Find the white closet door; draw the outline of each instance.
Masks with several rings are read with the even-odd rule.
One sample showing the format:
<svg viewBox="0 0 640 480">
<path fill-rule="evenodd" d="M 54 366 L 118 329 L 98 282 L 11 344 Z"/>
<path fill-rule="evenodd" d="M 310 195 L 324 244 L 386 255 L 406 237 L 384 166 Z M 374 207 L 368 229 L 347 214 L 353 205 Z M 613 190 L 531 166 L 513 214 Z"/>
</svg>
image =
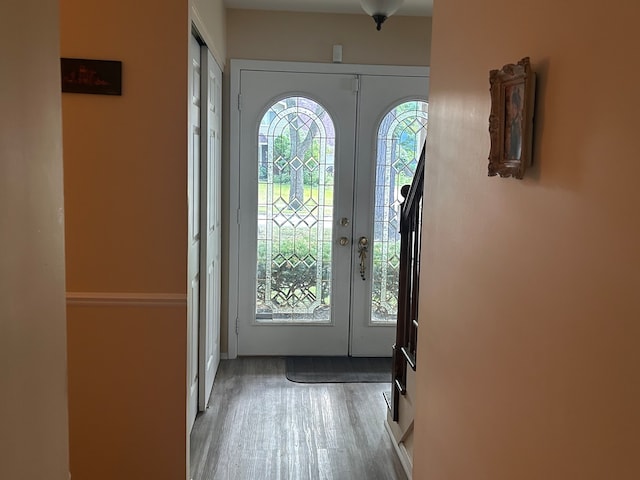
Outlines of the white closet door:
<svg viewBox="0 0 640 480">
<path fill-rule="evenodd" d="M 221 200 L 221 157 L 222 97 L 221 93 L 222 73 L 207 47 L 201 46 L 201 89 L 203 101 L 201 110 L 202 136 L 202 143 L 200 196 L 202 209 L 201 220 L 201 231 L 203 235 L 200 256 L 200 271 L 203 272 L 200 288 L 199 375 L 199 411 L 206 410 L 220 359 L 220 298 Z"/>
<path fill-rule="evenodd" d="M 200 276 L 200 154 L 201 147 L 200 138 L 200 105 L 201 101 L 200 92 L 200 79 L 201 71 L 200 46 L 195 38 L 191 36 L 190 49 L 189 88 L 189 131 L 188 154 L 188 260 L 187 273 L 188 277 L 187 296 L 188 335 L 187 340 L 187 377 L 188 381 L 187 388 L 187 430 L 191 430 L 197 413 L 198 401 L 198 384 L 199 380 L 198 371 L 199 310 Z"/>
</svg>

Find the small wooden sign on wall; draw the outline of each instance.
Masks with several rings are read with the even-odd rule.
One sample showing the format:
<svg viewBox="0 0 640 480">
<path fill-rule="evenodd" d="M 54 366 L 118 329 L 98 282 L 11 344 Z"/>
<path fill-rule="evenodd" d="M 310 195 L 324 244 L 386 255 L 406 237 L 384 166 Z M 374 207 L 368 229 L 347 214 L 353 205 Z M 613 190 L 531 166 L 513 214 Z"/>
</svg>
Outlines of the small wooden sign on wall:
<svg viewBox="0 0 640 480">
<path fill-rule="evenodd" d="M 93 60 L 70 58 L 61 58 L 61 72 L 62 92 L 108 95 L 122 95 L 122 61 L 100 60 Z"/>
</svg>

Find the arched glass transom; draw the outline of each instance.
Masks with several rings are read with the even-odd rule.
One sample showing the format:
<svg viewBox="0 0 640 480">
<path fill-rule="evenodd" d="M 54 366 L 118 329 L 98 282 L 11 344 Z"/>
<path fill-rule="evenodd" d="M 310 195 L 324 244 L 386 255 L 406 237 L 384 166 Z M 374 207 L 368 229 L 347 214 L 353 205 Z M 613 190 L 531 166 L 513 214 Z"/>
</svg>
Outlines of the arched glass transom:
<svg viewBox="0 0 640 480">
<path fill-rule="evenodd" d="M 403 103 L 392 109 L 383 119 L 378 130 L 374 214 L 373 264 L 371 310 L 371 323 L 392 323 L 396 321 L 400 249 L 399 221 L 400 219 L 401 187 L 411 183 L 427 133 L 428 106 L 426 102 L 416 100 Z"/>
<path fill-rule="evenodd" d="M 334 123 L 325 109 L 320 104 L 308 98 L 295 96 L 283 99 L 273 104 L 264 115 L 259 125 L 257 158 L 258 178 L 256 321 L 274 323 L 330 323 L 332 226 L 333 212 L 335 137 Z"/>
</svg>

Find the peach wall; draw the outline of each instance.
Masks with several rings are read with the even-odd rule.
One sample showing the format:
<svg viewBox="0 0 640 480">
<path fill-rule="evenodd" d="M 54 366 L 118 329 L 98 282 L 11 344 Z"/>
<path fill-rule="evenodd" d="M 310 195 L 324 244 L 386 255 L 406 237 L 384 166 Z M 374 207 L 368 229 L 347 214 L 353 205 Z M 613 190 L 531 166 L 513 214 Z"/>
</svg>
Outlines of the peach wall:
<svg viewBox="0 0 640 480">
<path fill-rule="evenodd" d="M 198 30 L 218 64 L 224 69 L 226 58 L 226 11 L 223 0 L 190 0 L 191 8 L 191 20 Z"/>
<path fill-rule="evenodd" d="M 227 46 L 228 58 L 263 60 L 332 62 L 332 45 L 343 44 L 343 63 L 399 65 L 429 65 L 431 17 L 410 17 L 394 16 L 385 23 L 381 31 L 377 31 L 373 20 L 365 14 L 360 15 L 301 13 L 228 9 L 227 14 Z"/>
<path fill-rule="evenodd" d="M 174 480 L 187 477 L 186 389 L 186 302 L 142 302 L 136 307 L 127 307 L 107 297 L 125 294 L 163 298 L 186 296 L 187 182 L 187 80 L 189 25 L 188 1 L 158 2 L 148 0 L 104 2 L 61 0 L 61 46 L 62 56 L 123 61 L 123 96 L 63 94 L 63 122 L 66 210 L 67 291 L 95 299 L 105 295 L 108 300 L 83 306 L 71 301 L 68 308 L 70 433 L 71 469 L 74 480 L 140 479 L 147 478 Z"/>
<path fill-rule="evenodd" d="M 640 43 L 636 22 L 640 9 L 635 2 L 619 1 L 604 5 L 575 0 L 524 2 L 500 0 L 436 0 L 432 44 L 429 141 L 426 173 L 417 402 L 414 454 L 414 478 L 434 480 L 640 479 L 637 432 L 640 428 L 640 295 L 640 236 L 637 138 L 640 62 L 634 47 Z M 533 166 L 523 181 L 487 177 L 489 96 L 488 71 L 519 59 L 529 55 L 539 76 Z"/>
<path fill-rule="evenodd" d="M 64 229 L 60 97 L 58 1 L 54 0 L 23 0 L 2 3 L 0 18 L 0 335 L 0 478 L 15 480 L 47 479 L 66 480 L 69 473 L 67 411 L 65 310 L 64 297 Z"/>
</svg>

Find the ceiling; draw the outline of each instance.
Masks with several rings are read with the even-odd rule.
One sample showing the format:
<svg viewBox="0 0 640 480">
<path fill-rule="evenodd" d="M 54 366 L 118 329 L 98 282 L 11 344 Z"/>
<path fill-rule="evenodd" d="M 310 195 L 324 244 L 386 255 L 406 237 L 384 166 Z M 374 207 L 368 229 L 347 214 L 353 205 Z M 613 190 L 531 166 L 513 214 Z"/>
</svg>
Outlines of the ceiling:
<svg viewBox="0 0 640 480">
<path fill-rule="evenodd" d="M 330 13 L 363 13 L 359 0 L 224 0 L 225 6 L 229 8 L 265 10 L 273 10 L 303 12 Z M 403 4 L 395 15 L 424 16 L 432 16 L 433 0 L 404 0 Z"/>
</svg>

